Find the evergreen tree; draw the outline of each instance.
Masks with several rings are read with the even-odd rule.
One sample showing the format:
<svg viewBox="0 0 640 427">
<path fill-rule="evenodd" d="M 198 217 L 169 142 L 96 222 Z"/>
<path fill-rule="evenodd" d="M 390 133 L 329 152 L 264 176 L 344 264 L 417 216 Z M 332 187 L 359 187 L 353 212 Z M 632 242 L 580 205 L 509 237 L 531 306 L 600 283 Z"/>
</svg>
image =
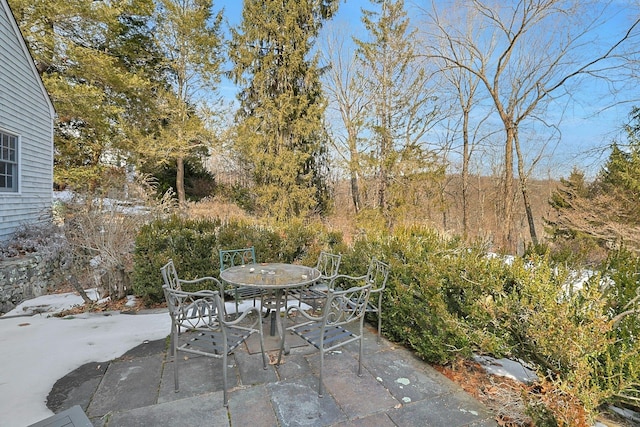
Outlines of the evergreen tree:
<svg viewBox="0 0 640 427">
<path fill-rule="evenodd" d="M 212 133 L 205 124 L 209 112 L 208 103 L 215 95 L 221 76 L 222 52 L 223 38 L 221 32 L 222 12 L 212 13 L 213 4 L 212 0 L 160 0 L 157 7 L 155 36 L 165 59 L 163 66 L 167 73 L 167 78 L 172 88 L 158 92 L 159 111 L 161 120 L 158 132 L 151 138 L 144 139 L 144 154 L 164 165 L 171 163 L 176 169 L 176 190 L 180 204 L 184 205 L 186 198 L 184 178 L 185 172 L 185 159 L 210 146 L 213 139 Z M 204 90 L 207 96 L 201 96 Z"/>
<path fill-rule="evenodd" d="M 627 147 L 627 150 L 622 150 L 618 144 L 613 144 L 611 153 L 606 164 L 603 169 L 597 182 L 597 189 L 602 193 L 614 195 L 620 203 L 617 214 L 618 221 L 632 225 L 640 225 L 640 217 L 638 217 L 638 212 L 640 208 L 640 146 L 634 136 L 630 134 L 630 143 Z"/>
<path fill-rule="evenodd" d="M 553 192 L 549 204 L 556 209 L 562 209 L 571 207 L 572 201 L 581 198 L 587 197 L 589 193 L 589 189 L 585 179 L 584 172 L 574 167 L 568 178 L 561 178 L 560 181 L 561 186 Z"/>
<path fill-rule="evenodd" d="M 388 216 L 392 205 L 404 204 L 403 195 L 409 188 L 398 188 L 394 191 L 390 191 L 393 182 L 410 181 L 403 178 L 409 174 L 429 175 L 432 171 L 442 172 L 435 157 L 424 146 L 423 138 L 434 122 L 436 114 L 434 91 L 429 86 L 429 78 L 424 67 L 415 51 L 417 45 L 416 30 L 410 28 L 403 0 L 371 0 L 372 4 L 378 7 L 374 10 L 364 10 L 362 20 L 369 34 L 368 40 L 356 40 L 361 68 L 360 76 L 365 82 L 365 90 L 375 95 L 369 105 L 368 118 L 375 146 L 369 151 L 373 154 L 370 159 L 377 180 L 377 206 Z M 393 193 L 400 194 L 400 198 L 394 199 Z"/>
<path fill-rule="evenodd" d="M 574 170 L 568 180 L 561 180 L 561 187 L 553 193 L 550 203 L 556 213 L 555 218 L 546 219 L 552 235 L 556 242 L 567 244 L 589 239 L 602 248 L 609 249 L 623 242 L 630 248 L 640 250 L 640 219 L 637 214 L 640 207 L 640 116 L 635 107 L 630 116 L 632 121 L 626 126 L 628 143 L 623 146 L 615 141 L 612 145 L 609 157 L 593 183 L 586 184 L 582 173 Z"/>
<path fill-rule="evenodd" d="M 135 127 L 132 122 L 147 114 L 150 97 L 150 84 L 140 52 L 154 52 L 149 48 L 148 23 L 153 7 L 153 0 L 96 2 L 91 0 L 10 0 L 11 6 L 57 113 L 54 140 L 56 150 L 55 157 L 54 179 L 58 185 L 92 189 L 101 185 L 105 161 L 117 164 L 118 158 L 132 148 L 129 130 Z"/>
<path fill-rule="evenodd" d="M 277 219 L 307 214 L 314 210 L 325 211 L 328 202 L 326 182 L 327 168 L 327 137 L 322 122 L 325 104 L 320 82 L 320 69 L 317 56 L 312 54 L 313 45 L 323 22 L 334 14 L 339 0 L 245 0 L 243 6 L 243 20 L 239 27 L 233 30 L 230 56 L 233 63 L 232 77 L 241 88 L 239 95 L 240 107 L 236 115 L 236 137 L 234 146 L 240 160 L 253 179 L 257 207 L 261 212 Z"/>
</svg>

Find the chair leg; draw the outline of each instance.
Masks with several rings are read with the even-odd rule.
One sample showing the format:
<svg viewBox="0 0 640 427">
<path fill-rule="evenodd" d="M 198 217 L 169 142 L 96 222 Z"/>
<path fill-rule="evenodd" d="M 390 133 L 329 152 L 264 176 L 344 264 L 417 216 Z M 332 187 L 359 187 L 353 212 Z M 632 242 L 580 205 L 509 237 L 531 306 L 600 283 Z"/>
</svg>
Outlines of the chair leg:
<svg viewBox="0 0 640 427">
<path fill-rule="evenodd" d="M 179 368 L 178 364 L 179 362 L 179 358 L 177 352 L 177 343 L 178 337 L 172 334 L 172 348 L 174 367 L 174 392 L 179 392 Z"/>
<path fill-rule="evenodd" d="M 324 352 L 321 348 L 320 351 L 320 369 L 319 380 L 318 397 L 321 398 L 323 397 L 323 380 L 324 360 Z"/>
<path fill-rule="evenodd" d="M 223 357 L 223 406 L 226 407 L 228 406 L 227 385 L 227 351 L 225 347 Z"/>
<path fill-rule="evenodd" d="M 170 337 L 169 350 L 169 354 L 171 357 L 175 357 L 176 355 L 175 351 L 175 347 L 174 345 L 176 337 L 174 337 L 174 333 L 175 327 L 172 320 L 172 323 Z"/>
<path fill-rule="evenodd" d="M 363 325 L 361 325 L 360 335 L 359 342 L 359 347 L 358 368 L 358 376 L 362 376 L 362 368 L 363 348 Z"/>
</svg>

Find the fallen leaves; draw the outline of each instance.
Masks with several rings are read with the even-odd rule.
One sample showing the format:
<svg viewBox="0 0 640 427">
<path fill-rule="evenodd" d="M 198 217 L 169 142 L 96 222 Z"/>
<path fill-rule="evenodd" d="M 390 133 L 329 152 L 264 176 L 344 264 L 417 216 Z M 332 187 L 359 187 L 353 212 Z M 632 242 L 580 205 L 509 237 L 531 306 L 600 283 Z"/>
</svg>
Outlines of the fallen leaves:
<svg viewBox="0 0 640 427">
<path fill-rule="evenodd" d="M 450 365 L 444 366 L 434 366 L 438 371 L 459 385 L 468 393 L 484 404 L 487 408 L 495 414 L 497 425 L 507 427 L 533 427 L 533 422 L 525 413 L 526 406 L 522 396 L 528 390 L 528 386 L 524 384 L 509 378 L 488 374 L 479 363 L 469 360 L 460 360 Z"/>
</svg>

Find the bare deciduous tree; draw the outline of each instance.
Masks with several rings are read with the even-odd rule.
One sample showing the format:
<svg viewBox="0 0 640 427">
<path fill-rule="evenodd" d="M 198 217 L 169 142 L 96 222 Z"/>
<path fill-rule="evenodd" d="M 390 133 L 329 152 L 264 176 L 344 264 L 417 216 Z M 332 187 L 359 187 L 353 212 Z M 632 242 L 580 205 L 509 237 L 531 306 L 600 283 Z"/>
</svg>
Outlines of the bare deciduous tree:
<svg viewBox="0 0 640 427">
<path fill-rule="evenodd" d="M 360 191 L 360 179 L 361 173 L 360 154 L 365 148 L 361 146 L 364 142 L 362 134 L 365 123 L 365 106 L 371 99 L 371 93 L 366 92 L 363 85 L 363 80 L 357 77 L 357 69 L 358 65 L 350 41 L 350 36 L 342 29 L 334 26 L 326 32 L 322 53 L 324 62 L 331 65 L 324 76 L 324 86 L 329 102 L 329 112 L 336 112 L 339 118 L 330 122 L 331 142 L 338 155 L 345 164 L 349 175 L 352 200 L 355 212 L 359 211 L 362 203 Z"/>
<path fill-rule="evenodd" d="M 469 177 L 472 154 L 477 146 L 484 139 L 489 137 L 494 133 L 484 126 L 490 116 L 490 112 L 483 112 L 478 115 L 478 105 L 485 101 L 486 95 L 479 89 L 480 81 L 478 76 L 461 67 L 451 66 L 449 61 L 435 59 L 440 70 L 441 86 L 445 94 L 451 88 L 451 98 L 450 117 L 447 136 L 452 146 L 461 140 L 461 187 L 462 209 L 462 233 L 465 239 L 468 235 L 469 221 Z M 441 45 L 439 49 L 448 53 L 462 62 L 465 51 L 458 46 L 450 45 Z M 467 15 L 467 22 L 460 26 L 466 28 L 466 32 L 473 33 L 473 20 Z M 430 49 L 430 44 L 434 41 L 425 37 L 422 41 L 425 45 L 425 49 Z M 439 39 L 439 43 L 444 43 L 445 39 Z M 476 113 L 476 117 L 472 117 L 472 113 Z"/>
<path fill-rule="evenodd" d="M 518 177 L 525 207 L 532 244 L 538 242 L 528 195 L 526 163 L 521 143 L 534 144 L 532 140 L 523 140 L 521 129 L 535 122 L 542 122 L 550 116 L 551 108 L 572 97 L 570 83 L 582 83 L 587 78 L 607 78 L 614 69 L 625 65 L 617 56 L 619 48 L 628 41 L 638 25 L 637 18 L 610 43 L 598 39 L 597 30 L 611 19 L 611 5 L 587 1 L 527 0 L 511 3 L 471 0 L 442 4 L 433 2 L 430 9 L 425 11 L 430 24 L 428 35 L 433 41 L 429 56 L 445 63 L 449 67 L 459 68 L 477 77 L 493 102 L 491 107 L 502 124 L 504 135 L 503 216 L 507 229 L 503 244 L 512 249 L 516 246 L 513 222 L 515 180 L 514 159 L 518 161 Z M 459 25 L 469 17 L 474 21 L 473 32 Z"/>
</svg>

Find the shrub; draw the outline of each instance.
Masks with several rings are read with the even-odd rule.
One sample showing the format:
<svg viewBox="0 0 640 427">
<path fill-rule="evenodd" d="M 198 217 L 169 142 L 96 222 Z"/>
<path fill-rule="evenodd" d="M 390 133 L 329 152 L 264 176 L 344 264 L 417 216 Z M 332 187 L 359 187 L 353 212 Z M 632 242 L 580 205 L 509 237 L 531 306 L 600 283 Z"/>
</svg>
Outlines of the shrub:
<svg viewBox="0 0 640 427">
<path fill-rule="evenodd" d="M 573 288 L 569 286 L 574 277 L 570 271 L 550 262 L 546 256 L 534 256 L 526 262 L 519 260 L 511 266 L 515 286 L 501 299 L 494 302 L 492 310 L 498 330 L 509 336 L 512 355 L 534 363 L 538 367 L 539 375 L 546 379 L 548 392 L 540 399 L 531 399 L 533 405 L 544 404 L 551 412 L 558 425 L 587 425 L 600 405 L 615 397 L 639 380 L 640 345 L 637 340 L 638 326 L 637 315 L 619 317 L 625 310 L 629 310 L 637 288 L 637 262 L 619 254 L 612 258 L 599 274 L 594 274 L 581 287 Z M 577 414 L 584 411 L 583 422 L 577 424 Z"/>
<path fill-rule="evenodd" d="M 390 339 L 407 345 L 415 350 L 420 357 L 430 362 L 441 363 L 452 360 L 462 355 L 470 356 L 471 352 L 471 344 L 468 339 L 466 326 L 455 314 L 450 312 L 443 297 L 441 267 L 440 259 L 454 253 L 458 242 L 454 240 L 446 241 L 431 230 L 421 227 L 400 228 L 391 234 L 386 232 L 374 232 L 360 236 L 353 244 L 352 249 L 343 258 L 343 264 L 339 270 L 343 273 L 353 275 L 365 275 L 370 258 L 375 257 L 390 264 L 391 270 L 386 290 L 383 295 L 383 330 Z"/>
<path fill-rule="evenodd" d="M 173 259 L 181 278 L 188 280 L 206 276 L 211 276 L 217 264 L 217 257 L 212 256 L 217 244 L 216 229 L 221 226 L 218 220 L 191 220 L 173 216 L 166 220 L 157 220 L 141 228 L 136 238 L 134 260 L 134 268 L 132 280 L 132 286 L 134 293 L 150 303 L 163 301 L 162 280 L 160 269 L 169 259 Z"/>
<path fill-rule="evenodd" d="M 56 225 L 50 222 L 42 222 L 33 224 L 23 225 L 18 228 L 7 242 L 0 245 L 0 261 L 11 258 L 19 257 L 26 254 L 36 253 L 46 259 L 56 259 L 64 252 L 69 250 L 68 245 L 62 234 L 62 230 Z"/>
<path fill-rule="evenodd" d="M 628 395 L 627 403 L 640 393 L 632 384 L 639 384 L 640 347 L 636 338 L 640 334 L 638 283 L 639 259 L 623 251 L 611 257 L 601 271 L 580 287 L 573 289 L 568 285 L 576 277 L 570 270 L 552 261 L 546 253 L 531 251 L 526 258 L 491 256 L 481 244 L 465 247 L 456 239 L 446 239 L 421 226 L 387 231 L 373 231 L 359 236 L 342 259 L 341 274 L 363 275 L 370 258 L 374 256 L 391 264 L 391 273 L 384 296 L 383 331 L 391 339 L 415 350 L 418 356 L 432 363 L 446 363 L 478 353 L 518 358 L 537 366 L 544 383 L 541 387 L 546 392 L 528 395 L 529 413 L 541 423 L 551 425 L 586 425 L 602 403 Z"/>
<path fill-rule="evenodd" d="M 611 326 L 609 337 L 613 344 L 607 347 L 607 351 L 596 360 L 599 368 L 598 385 L 606 392 L 606 401 L 620 403 L 639 408 L 640 388 L 640 275 L 640 257 L 624 248 L 613 253 L 603 264 L 601 269 L 605 285 L 603 295 L 606 299 L 606 315 L 610 318 Z"/>
<path fill-rule="evenodd" d="M 157 220 L 142 228 L 136 239 L 136 246 L 134 262 L 133 287 L 135 294 L 152 303 L 163 301 L 162 282 L 160 269 L 169 259 L 173 259 L 180 277 L 187 280 L 207 276 L 218 277 L 220 268 L 218 250 L 255 246 L 257 262 L 282 262 L 291 263 L 298 262 L 313 266 L 321 248 L 330 248 L 327 242 L 329 234 L 319 226 L 310 227 L 299 223 L 293 223 L 274 228 L 242 221 L 223 222 L 218 219 L 186 219 L 174 216 L 166 220 Z M 331 235 L 335 247 L 339 246 L 335 235 Z"/>
</svg>

